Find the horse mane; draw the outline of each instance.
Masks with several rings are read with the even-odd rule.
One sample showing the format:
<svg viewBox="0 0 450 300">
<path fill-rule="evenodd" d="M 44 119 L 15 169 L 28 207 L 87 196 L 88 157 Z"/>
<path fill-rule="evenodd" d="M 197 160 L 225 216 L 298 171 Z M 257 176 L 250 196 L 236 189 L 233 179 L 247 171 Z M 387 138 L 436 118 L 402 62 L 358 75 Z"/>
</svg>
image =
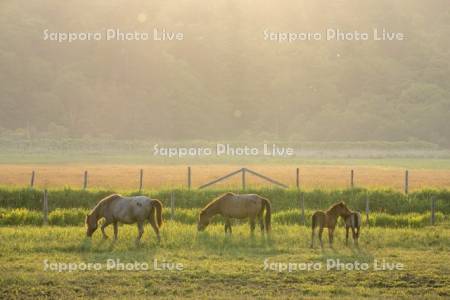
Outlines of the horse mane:
<svg viewBox="0 0 450 300">
<path fill-rule="evenodd" d="M 219 200 L 227 196 L 234 196 L 235 194 L 231 192 L 227 192 L 215 198 L 211 201 L 202 209 L 200 213 L 202 213 L 208 209 L 213 205 Z"/>
<path fill-rule="evenodd" d="M 331 211 L 336 207 L 342 204 L 346 205 L 344 201 L 340 201 L 338 202 L 333 204 L 333 205 L 329 207 L 327 211 L 329 211 L 327 212 Z"/>
<path fill-rule="evenodd" d="M 112 194 L 100 200 L 95 207 L 91 210 L 90 214 L 92 214 L 98 210 L 100 208 L 110 204 L 116 200 L 117 199 L 122 197 L 121 195 L 117 194 Z"/>
</svg>

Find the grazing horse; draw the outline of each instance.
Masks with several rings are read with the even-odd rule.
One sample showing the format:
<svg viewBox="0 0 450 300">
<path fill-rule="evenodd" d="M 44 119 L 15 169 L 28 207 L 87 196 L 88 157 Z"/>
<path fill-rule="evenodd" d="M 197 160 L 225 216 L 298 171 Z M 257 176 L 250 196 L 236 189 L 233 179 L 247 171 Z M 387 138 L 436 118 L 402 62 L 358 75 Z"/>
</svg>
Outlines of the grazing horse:
<svg viewBox="0 0 450 300">
<path fill-rule="evenodd" d="M 113 194 L 99 201 L 99 202 L 86 217 L 87 232 L 86 233 L 88 237 L 92 236 L 98 226 L 98 221 L 102 218 L 106 219 L 101 228 L 104 240 L 108 238 L 105 232 L 105 228 L 112 223 L 114 227 L 114 240 L 117 240 L 118 228 L 118 223 L 130 224 L 137 223 L 138 227 L 138 236 L 136 242 L 138 244 L 144 231 L 144 223 L 147 219 L 150 223 L 157 236 L 158 241 L 160 241 L 159 229 L 162 225 L 162 203 L 158 200 L 149 198 L 144 196 L 124 197 L 120 195 Z"/>
<path fill-rule="evenodd" d="M 316 211 L 312 216 L 312 233 L 311 248 L 313 248 L 314 244 L 315 230 L 316 226 L 319 226 L 319 234 L 318 232 L 321 247 L 323 248 L 322 237 L 323 229 L 324 227 L 328 228 L 329 240 L 330 247 L 332 246 L 334 230 L 335 229 L 338 217 L 340 216 L 345 219 L 347 217 L 352 213 L 343 201 L 336 203 L 330 207 L 327 211 Z"/>
<path fill-rule="evenodd" d="M 348 245 L 349 230 L 351 227 L 352 233 L 352 235 L 354 242 L 355 245 L 358 246 L 358 240 L 359 238 L 362 221 L 360 212 L 354 211 L 352 211 L 350 215 L 346 218 L 345 218 L 346 238 L 346 245 Z"/>
<path fill-rule="evenodd" d="M 229 192 L 214 199 L 201 210 L 198 225 L 198 231 L 203 231 L 209 224 L 212 217 L 218 214 L 222 215 L 225 219 L 225 233 L 232 232 L 230 219 L 233 218 L 239 219 L 250 218 L 250 223 L 251 233 L 254 233 L 256 217 L 258 219 L 262 233 L 264 233 L 264 229 L 269 234 L 271 227 L 271 205 L 269 200 L 258 195 L 254 194 L 236 194 Z M 264 219 L 263 218 L 264 209 L 266 211 Z"/>
</svg>

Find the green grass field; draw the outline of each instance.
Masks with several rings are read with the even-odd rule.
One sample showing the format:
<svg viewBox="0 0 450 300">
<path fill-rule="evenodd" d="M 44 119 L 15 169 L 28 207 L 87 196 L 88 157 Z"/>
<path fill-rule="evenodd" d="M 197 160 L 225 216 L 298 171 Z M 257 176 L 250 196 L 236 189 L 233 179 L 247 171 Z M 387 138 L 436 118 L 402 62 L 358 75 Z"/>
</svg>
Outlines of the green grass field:
<svg viewBox="0 0 450 300">
<path fill-rule="evenodd" d="M 403 228 L 420 228 L 430 225 L 431 219 L 431 213 L 413 213 L 399 214 L 395 215 L 386 213 L 372 212 L 369 217 L 369 226 Z M 17 226 L 30 225 L 39 226 L 44 223 L 43 212 L 21 208 L 17 209 L 6 209 L 0 208 L 0 225 L 12 225 Z M 85 221 L 85 217 L 89 210 L 80 208 L 71 208 L 69 209 L 56 209 L 50 212 L 48 216 L 48 224 L 59 226 L 83 226 Z M 310 226 L 311 222 L 312 210 L 304 210 L 304 217 L 300 209 L 288 209 L 272 213 L 272 223 L 284 225 L 303 225 Z M 173 210 L 173 216 L 171 210 L 167 209 L 163 210 L 163 219 L 169 219 L 180 223 L 189 225 L 196 224 L 198 220 L 199 209 L 185 209 L 179 208 Z M 450 221 L 447 215 L 440 212 L 435 212 L 435 224 L 446 224 Z M 219 216 L 212 219 L 212 223 L 223 223 L 223 218 Z M 367 221 L 366 216 L 363 215 L 365 223 Z M 244 222 L 247 220 L 238 222 L 240 223 Z"/>
<path fill-rule="evenodd" d="M 318 248 L 310 249 L 310 229 L 302 226 L 292 225 L 274 225 L 270 238 L 262 238 L 258 231 L 251 238 L 247 224 L 235 226 L 231 237 L 224 236 L 222 225 L 211 225 L 206 232 L 197 234 L 195 226 L 168 221 L 162 229 L 162 240 L 159 245 L 148 225 L 140 246 L 134 244 L 135 226 L 120 226 L 118 242 L 101 240 L 99 231 L 91 241 L 84 238 L 84 227 L 36 227 L 30 226 L 0 227 L 0 295 L 1 299 L 72 298 L 80 297 L 99 298 L 119 297 L 124 298 L 221 298 L 225 299 L 256 298 L 353 298 L 369 297 L 378 298 L 450 298 L 450 228 L 446 225 L 417 229 L 363 228 L 359 249 L 343 246 L 344 229 L 337 228 L 334 250 L 327 247 L 322 251 Z M 46 259 L 48 267 L 59 263 L 100 263 L 101 270 L 62 272 L 44 270 Z M 272 270 L 275 263 L 313 263 L 322 265 L 321 270 L 282 272 Z M 328 258 L 347 263 L 351 262 L 368 263 L 368 271 L 356 270 L 325 270 Z M 118 260 L 124 263 L 146 263 L 150 266 L 148 270 L 119 271 L 114 268 L 107 270 L 107 259 Z M 387 263 L 399 263 L 405 265 L 403 270 L 385 271 L 373 270 L 374 259 L 380 263 L 384 258 Z M 183 264 L 183 270 L 153 270 L 154 259 L 158 259 L 158 267 L 162 262 Z M 265 259 L 269 268 L 265 270 Z"/>
<path fill-rule="evenodd" d="M 408 194 L 389 189 L 338 189 L 332 190 L 318 189 L 302 191 L 300 195 L 297 189 L 254 188 L 245 190 L 245 193 L 256 193 L 271 200 L 273 211 L 296 209 L 300 208 L 301 199 L 304 198 L 304 206 L 306 210 L 315 210 L 327 208 L 336 202 L 344 200 L 352 210 L 365 211 L 366 205 L 368 199 L 371 212 L 385 212 L 391 214 L 422 213 L 429 212 L 431 207 L 431 198 L 435 196 L 436 210 L 446 214 L 450 214 L 450 189 L 427 189 L 415 191 Z M 65 188 L 63 189 L 49 189 L 48 194 L 48 203 L 50 211 L 61 208 L 78 208 L 91 209 L 101 199 L 113 193 L 119 193 L 123 195 L 144 195 L 161 200 L 166 208 L 170 208 L 172 192 L 174 197 L 174 208 L 200 209 L 216 197 L 231 190 L 223 189 L 188 190 L 183 188 L 171 189 L 147 190 L 140 193 L 135 190 L 116 190 L 94 189 L 84 190 Z M 0 187 L 0 208 L 24 208 L 32 210 L 42 210 L 43 190 L 37 189 Z M 234 192 L 243 193 L 242 189 Z"/>
<path fill-rule="evenodd" d="M 151 228 L 147 224 L 141 245 L 135 245 L 136 226 L 119 226 L 119 241 L 101 240 L 101 232 L 96 232 L 92 240 L 85 238 L 84 216 L 103 197 L 113 192 L 99 189 L 79 190 L 67 189 L 49 189 L 49 226 L 43 226 L 42 203 L 43 190 L 36 189 L 1 187 L 0 195 L 0 299 L 90 298 L 95 299 L 121 298 L 218 299 L 292 299 L 305 298 L 310 299 L 343 298 L 448 299 L 450 295 L 450 213 L 449 191 L 445 189 L 431 189 L 414 191 L 407 196 L 401 192 L 385 189 L 303 190 L 305 208 L 306 226 L 302 226 L 299 192 L 294 189 L 250 189 L 246 191 L 260 194 L 272 200 L 272 235 L 262 238 L 259 231 L 252 237 L 246 222 L 234 222 L 232 236 L 225 236 L 220 216 L 205 231 L 197 234 L 196 225 L 199 209 L 226 190 L 159 189 L 144 191 L 146 195 L 161 199 L 165 207 L 163 211 L 165 222 L 161 232 L 161 242 L 158 243 Z M 310 248 L 310 217 L 313 210 L 325 208 L 343 198 L 352 209 L 364 212 L 366 197 L 370 200 L 370 227 L 363 226 L 359 248 L 344 245 L 344 229 L 340 223 L 336 231 L 334 249 L 327 247 L 327 232 L 324 233 L 325 249 Z M 146 267 L 146 270 L 118 270 L 119 266 L 110 266 L 109 261 Z M 430 201 L 432 195 L 436 200 L 436 226 L 430 226 Z M 72 266 L 92 266 L 90 270 L 57 271 L 68 264 Z M 280 270 L 285 267 L 298 268 L 309 265 L 321 268 L 308 270 Z M 327 269 L 327 263 L 339 261 L 347 267 Z M 348 270 L 348 266 L 355 266 L 367 263 L 367 270 Z M 174 214 L 172 219 L 170 201 L 172 191 L 175 198 Z M 403 270 L 387 270 L 392 264 L 403 265 Z M 374 270 L 374 263 L 380 268 L 383 261 L 387 263 L 385 270 Z M 122 190 L 124 195 L 135 195 L 138 191 Z M 182 264 L 182 270 L 173 270 L 174 264 Z M 166 266 L 165 270 L 154 270 L 155 259 L 159 268 Z M 108 235 L 112 237 L 112 228 L 108 227 Z"/>
</svg>

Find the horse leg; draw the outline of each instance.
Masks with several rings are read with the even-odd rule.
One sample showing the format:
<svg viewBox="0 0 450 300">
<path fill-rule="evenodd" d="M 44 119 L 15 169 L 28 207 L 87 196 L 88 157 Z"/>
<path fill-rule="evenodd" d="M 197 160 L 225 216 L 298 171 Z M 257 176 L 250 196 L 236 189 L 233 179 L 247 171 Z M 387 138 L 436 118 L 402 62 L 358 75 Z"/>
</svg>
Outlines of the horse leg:
<svg viewBox="0 0 450 300">
<path fill-rule="evenodd" d="M 160 236 L 159 229 L 154 218 L 150 218 L 150 224 L 152 227 L 154 231 L 157 236 L 157 241 L 160 242 Z"/>
<path fill-rule="evenodd" d="M 144 226 L 143 222 L 139 222 L 137 223 L 138 229 L 138 235 L 136 240 L 136 244 L 140 244 L 139 243 L 144 231 Z"/>
<path fill-rule="evenodd" d="M 355 245 L 358 245 L 358 235 L 356 231 L 356 228 L 354 227 L 352 227 L 352 235 L 354 242 Z"/>
<path fill-rule="evenodd" d="M 113 223 L 114 233 L 114 240 L 117 240 L 118 234 L 118 223 L 117 221 Z"/>
<path fill-rule="evenodd" d="M 322 224 L 321 224 L 319 229 L 319 233 L 318 234 L 321 247 L 323 250 L 323 243 L 322 238 L 323 230 L 324 228 Z"/>
<path fill-rule="evenodd" d="M 359 246 L 358 243 L 361 229 L 362 228 L 358 226 L 357 228 L 356 239 L 356 246 L 358 247 Z"/>
<path fill-rule="evenodd" d="M 264 221 L 262 215 L 259 215 L 258 218 L 258 220 L 260 224 L 261 233 L 264 234 L 264 226 L 265 228 L 264 224 Z"/>
<path fill-rule="evenodd" d="M 229 218 L 226 218 L 225 221 L 225 233 L 226 235 L 229 230 L 230 234 L 231 234 L 231 222 Z"/>
<path fill-rule="evenodd" d="M 349 227 L 348 226 L 344 227 L 346 228 L 346 246 L 348 246 L 348 242 L 349 232 Z"/>
<path fill-rule="evenodd" d="M 331 247 L 332 249 L 333 239 L 334 228 L 328 228 L 329 242 L 330 247 Z"/>
<path fill-rule="evenodd" d="M 101 226 L 101 230 L 103 235 L 103 239 L 108 239 L 108 237 L 105 232 L 105 228 L 112 223 L 108 220 L 106 220 L 104 224 Z"/>
<path fill-rule="evenodd" d="M 254 235 L 254 231 L 256 226 L 255 218 L 250 218 L 250 225 L 251 233 L 252 237 Z"/>
</svg>

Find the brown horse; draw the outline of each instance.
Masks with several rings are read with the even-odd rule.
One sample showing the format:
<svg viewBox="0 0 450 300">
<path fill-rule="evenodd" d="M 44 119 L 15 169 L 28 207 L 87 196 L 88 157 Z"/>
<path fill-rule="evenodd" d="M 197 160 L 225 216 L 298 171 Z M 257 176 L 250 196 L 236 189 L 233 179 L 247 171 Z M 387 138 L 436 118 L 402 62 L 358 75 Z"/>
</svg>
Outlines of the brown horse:
<svg viewBox="0 0 450 300">
<path fill-rule="evenodd" d="M 160 241 L 159 229 L 162 225 L 162 203 L 158 200 L 149 198 L 144 196 L 124 197 L 120 195 L 114 194 L 99 201 L 99 202 L 86 217 L 87 232 L 86 233 L 88 237 L 92 236 L 98 226 L 98 221 L 102 218 L 106 219 L 101 227 L 103 238 L 107 239 L 108 237 L 105 232 L 105 228 L 112 223 L 114 227 L 114 240 L 117 240 L 118 230 L 118 223 L 130 224 L 137 223 L 138 227 L 138 236 L 136 242 L 138 243 L 140 240 L 144 231 L 144 223 L 147 219 L 150 223 L 157 236 L 158 241 Z"/>
<path fill-rule="evenodd" d="M 352 233 L 352 235 L 354 242 L 355 245 L 358 246 L 358 240 L 359 238 L 362 221 L 360 212 L 354 211 L 352 211 L 350 215 L 346 218 L 345 218 L 346 238 L 346 245 L 348 245 L 348 243 L 349 231 L 351 227 Z"/>
<path fill-rule="evenodd" d="M 311 248 L 313 248 L 314 244 L 315 230 L 316 226 L 319 226 L 319 234 L 318 232 L 321 247 L 323 248 L 322 237 L 323 229 L 324 227 L 328 228 L 329 240 L 330 247 L 332 246 L 334 230 L 335 229 L 338 217 L 340 216 L 345 219 L 347 217 L 351 214 L 351 212 L 344 202 L 340 202 L 333 205 L 326 211 L 316 211 L 312 216 L 312 233 Z"/>
<path fill-rule="evenodd" d="M 230 219 L 233 218 L 239 219 L 250 218 L 250 223 L 251 233 L 254 233 L 256 217 L 260 224 L 261 232 L 264 233 L 264 229 L 269 234 L 271 227 L 271 205 L 269 200 L 258 195 L 254 194 L 240 194 L 240 195 L 229 192 L 214 199 L 201 210 L 198 225 L 198 231 L 203 231 L 209 224 L 212 217 L 218 214 L 222 215 L 225 219 L 225 233 L 232 232 Z M 264 220 L 263 219 L 264 209 L 266 212 Z"/>
</svg>

